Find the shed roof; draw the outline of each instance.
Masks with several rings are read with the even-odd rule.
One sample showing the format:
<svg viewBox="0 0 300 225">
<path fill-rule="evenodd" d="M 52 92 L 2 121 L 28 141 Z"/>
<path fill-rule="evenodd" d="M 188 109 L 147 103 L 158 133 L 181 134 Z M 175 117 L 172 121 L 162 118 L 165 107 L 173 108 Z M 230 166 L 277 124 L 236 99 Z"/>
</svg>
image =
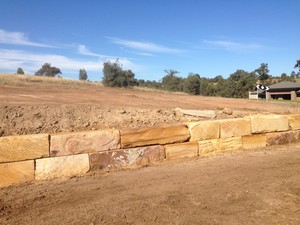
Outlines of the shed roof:
<svg viewBox="0 0 300 225">
<path fill-rule="evenodd" d="M 271 88 L 269 89 L 300 89 L 300 83 L 288 82 L 281 82 L 279 83 L 268 86 Z"/>
</svg>

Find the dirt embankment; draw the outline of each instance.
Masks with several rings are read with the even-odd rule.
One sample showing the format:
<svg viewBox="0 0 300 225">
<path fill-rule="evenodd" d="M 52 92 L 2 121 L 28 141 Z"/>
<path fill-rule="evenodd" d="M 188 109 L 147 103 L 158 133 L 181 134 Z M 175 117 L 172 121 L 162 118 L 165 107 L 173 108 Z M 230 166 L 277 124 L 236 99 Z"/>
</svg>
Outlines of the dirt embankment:
<svg viewBox="0 0 300 225">
<path fill-rule="evenodd" d="M 175 110 L 178 106 L 183 109 L 204 110 L 214 110 L 216 113 L 216 119 L 241 117 L 247 115 L 259 113 L 293 113 L 298 112 L 298 105 L 294 103 L 288 103 L 256 101 L 245 99 L 230 99 L 213 97 L 191 96 L 183 94 L 172 94 L 168 93 L 100 87 L 80 88 L 58 88 L 51 86 L 47 87 L 22 87 L 0 86 L 0 136 L 42 133 L 54 133 L 111 128 L 115 128 L 119 129 L 126 128 L 167 125 L 183 123 L 192 121 L 204 120 L 208 118 L 194 117 L 180 114 Z M 223 113 L 223 108 L 229 108 L 233 113 L 231 114 Z"/>
</svg>

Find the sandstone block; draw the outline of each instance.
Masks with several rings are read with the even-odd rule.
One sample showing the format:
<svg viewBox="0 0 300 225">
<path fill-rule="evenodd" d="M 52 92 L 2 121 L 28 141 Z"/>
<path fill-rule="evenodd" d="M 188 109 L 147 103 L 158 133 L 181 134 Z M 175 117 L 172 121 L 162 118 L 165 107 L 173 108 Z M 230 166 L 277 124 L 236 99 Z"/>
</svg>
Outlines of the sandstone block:
<svg viewBox="0 0 300 225">
<path fill-rule="evenodd" d="M 187 142 L 185 143 L 173 144 L 165 146 L 166 156 L 167 159 L 186 158 L 188 158 L 198 156 L 198 143 L 196 142 Z"/>
<path fill-rule="evenodd" d="M 55 178 L 64 178 L 76 176 L 81 175 L 87 173 L 90 169 L 89 162 L 89 158 L 88 154 L 79 154 L 81 155 L 66 156 L 50 158 L 38 159 L 36 161 L 35 179 L 40 180 L 50 179 Z"/>
<path fill-rule="evenodd" d="M 300 129 L 300 114 L 296 114 L 292 115 L 288 115 L 289 122 L 289 126 L 292 130 L 296 130 Z"/>
<path fill-rule="evenodd" d="M 218 139 L 220 131 L 219 130 L 219 121 L 203 121 L 199 122 L 193 122 L 188 124 L 188 126 L 191 136 L 190 140 L 191 142 L 196 141 L 198 141 L 210 139 Z"/>
<path fill-rule="evenodd" d="M 266 135 L 264 134 L 256 134 L 258 135 L 254 135 L 244 136 L 242 137 L 242 141 L 243 149 L 250 149 L 261 148 L 266 147 Z"/>
<path fill-rule="evenodd" d="M 266 135 L 267 140 L 266 141 L 268 146 L 275 145 L 277 145 L 291 143 L 300 141 L 300 131 L 298 130 L 293 130 L 295 131 L 280 132 L 274 133 L 270 133 Z"/>
<path fill-rule="evenodd" d="M 161 144 L 167 144 L 171 143 L 182 142 L 189 139 L 190 135 L 188 129 L 185 125 L 180 125 L 178 126 L 166 127 L 148 128 L 130 129 L 126 130 L 122 130 L 120 131 L 121 135 L 121 148 L 128 148 L 141 146 Z"/>
<path fill-rule="evenodd" d="M 230 138 L 223 138 L 219 139 L 219 147 L 221 151 L 236 151 L 242 149 L 242 138 L 240 137 L 232 137 Z"/>
<path fill-rule="evenodd" d="M 252 116 L 250 117 L 251 121 L 252 133 L 266 133 L 271 132 L 284 131 L 289 130 L 289 123 L 288 116 L 284 115 L 261 115 L 257 116 Z"/>
<path fill-rule="evenodd" d="M 50 148 L 50 156 L 64 156 L 84 153 L 104 151 L 114 149 L 118 149 L 120 146 L 120 135 L 118 130 L 110 129 L 106 130 L 86 132 L 81 132 L 65 134 L 51 135 Z"/>
<path fill-rule="evenodd" d="M 237 119 L 232 119 L 220 120 L 220 137 L 222 138 L 233 137 L 237 137 L 251 134 L 251 122 L 249 118 L 241 118 Z"/>
<path fill-rule="evenodd" d="M 21 183 L 29 181 L 34 180 L 34 160 L 30 160 L 26 161 L 0 164 L 0 188 L 8 186 L 14 184 Z"/>
<path fill-rule="evenodd" d="M 198 143 L 199 153 L 199 155 L 206 154 L 218 151 L 219 149 L 219 139 L 212 139 L 210 140 L 199 141 Z"/>
<path fill-rule="evenodd" d="M 152 146 L 134 148 L 117 150 L 98 153 L 89 153 L 91 169 L 93 170 L 100 169 L 107 169 L 107 170 L 124 168 L 129 167 L 136 167 L 148 165 L 155 162 L 165 160 L 165 154 L 164 147 L 160 145 Z"/>
<path fill-rule="evenodd" d="M 203 155 L 211 153 L 223 152 L 224 151 L 228 152 L 235 151 L 242 149 L 242 138 L 240 137 L 233 137 L 229 138 L 226 138 L 216 139 L 201 141 L 198 142 L 199 150 L 199 155 Z"/>
<path fill-rule="evenodd" d="M 4 137 L 0 137 L 0 162 L 7 162 L 22 161 L 30 159 L 35 159 L 45 157 L 49 157 L 49 134 L 37 134 L 35 135 L 10 136 Z"/>
</svg>

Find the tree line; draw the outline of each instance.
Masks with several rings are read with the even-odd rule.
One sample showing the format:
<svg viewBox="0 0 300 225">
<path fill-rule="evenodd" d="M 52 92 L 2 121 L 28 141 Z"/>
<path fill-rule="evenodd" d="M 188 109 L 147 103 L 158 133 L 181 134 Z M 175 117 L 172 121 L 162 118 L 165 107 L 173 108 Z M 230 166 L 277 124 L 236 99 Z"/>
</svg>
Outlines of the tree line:
<svg viewBox="0 0 300 225">
<path fill-rule="evenodd" d="M 269 74 L 268 63 L 262 63 L 259 68 L 251 72 L 249 72 L 240 69 L 229 75 L 230 76 L 226 79 L 219 75 L 213 78 L 205 78 L 196 73 L 191 73 L 185 78 L 176 75 L 180 72 L 172 69 L 164 70 L 165 76 L 159 81 L 152 81 L 140 79 L 135 79 L 135 74 L 130 70 L 123 70 L 121 65 L 118 61 L 112 62 L 105 62 L 103 66 L 103 79 L 102 81 L 105 86 L 116 87 L 128 87 L 135 86 L 159 89 L 174 92 L 185 92 L 192 95 L 213 96 L 218 96 L 234 98 L 248 98 L 248 91 L 255 90 L 255 86 L 257 82 L 264 85 L 269 85 L 284 81 L 288 81 L 295 82 L 295 78 L 300 78 L 300 60 L 297 60 L 294 68 L 298 68 L 299 72 L 297 73 L 293 71 L 290 75 L 284 73 L 277 77 Z"/>
<path fill-rule="evenodd" d="M 237 70 L 226 79 L 219 75 L 213 78 L 202 77 L 196 73 L 191 73 L 185 78 L 178 76 L 180 72 L 172 69 L 164 70 L 165 74 L 160 81 L 153 81 L 135 78 L 135 74 L 130 70 L 124 70 L 118 60 L 114 62 L 103 62 L 103 75 L 102 82 L 105 86 L 114 87 L 131 87 L 135 86 L 158 89 L 174 92 L 185 92 L 192 95 L 213 96 L 218 96 L 234 98 L 248 98 L 248 91 L 255 90 L 255 86 L 257 82 L 263 85 L 269 85 L 284 81 L 288 81 L 295 82 L 295 78 L 300 78 L 300 60 L 296 60 L 295 69 L 299 69 L 299 72 L 292 71 L 290 75 L 283 73 L 279 76 L 273 76 L 269 74 L 268 63 L 263 63 L 254 71 L 250 72 L 240 69 Z M 59 68 L 53 67 L 50 63 L 46 63 L 34 74 L 37 76 L 56 77 L 60 77 L 61 71 Z M 79 69 L 79 80 L 88 81 L 88 75 L 85 69 Z M 17 74 L 25 74 L 22 68 L 17 68 Z"/>
</svg>

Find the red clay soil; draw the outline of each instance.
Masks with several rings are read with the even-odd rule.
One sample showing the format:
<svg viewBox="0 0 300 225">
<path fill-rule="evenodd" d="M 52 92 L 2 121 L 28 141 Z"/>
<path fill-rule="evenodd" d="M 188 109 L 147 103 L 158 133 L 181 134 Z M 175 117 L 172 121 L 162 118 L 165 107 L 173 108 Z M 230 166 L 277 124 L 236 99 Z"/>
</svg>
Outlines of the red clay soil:
<svg viewBox="0 0 300 225">
<path fill-rule="evenodd" d="M 75 177 L 69 180 L 57 180 L 41 182 L 36 182 L 0 189 L 0 224 L 25 224 L 70 224 L 87 225 L 108 224 L 113 225 L 126 224 L 143 225 L 168 224 L 172 225 L 211 224 L 237 225 L 244 224 L 285 224 L 296 225 L 300 224 L 300 143 L 281 146 L 275 146 L 253 151 L 240 152 L 208 158 L 198 158 L 187 161 L 174 162 L 167 162 L 163 165 L 152 166 L 139 169 L 107 173 L 95 173 L 80 177 Z"/>
</svg>

